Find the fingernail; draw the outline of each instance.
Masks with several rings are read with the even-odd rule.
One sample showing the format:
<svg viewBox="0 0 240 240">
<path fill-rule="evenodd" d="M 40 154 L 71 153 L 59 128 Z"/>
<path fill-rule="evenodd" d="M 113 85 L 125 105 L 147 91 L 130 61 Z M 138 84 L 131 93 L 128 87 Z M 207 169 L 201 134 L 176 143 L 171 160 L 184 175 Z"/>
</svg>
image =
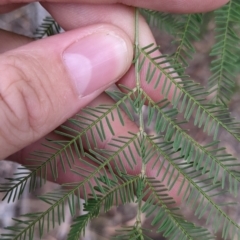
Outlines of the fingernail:
<svg viewBox="0 0 240 240">
<path fill-rule="evenodd" d="M 88 95 L 99 89 L 106 88 L 117 80 L 126 70 L 128 62 L 127 45 L 125 41 L 120 37 L 116 36 L 112 34 L 101 32 L 103 33 L 96 33 L 87 36 L 79 40 L 71 45 L 64 51 L 63 56 L 63 60 L 75 87 L 77 94 L 81 97 Z"/>
</svg>

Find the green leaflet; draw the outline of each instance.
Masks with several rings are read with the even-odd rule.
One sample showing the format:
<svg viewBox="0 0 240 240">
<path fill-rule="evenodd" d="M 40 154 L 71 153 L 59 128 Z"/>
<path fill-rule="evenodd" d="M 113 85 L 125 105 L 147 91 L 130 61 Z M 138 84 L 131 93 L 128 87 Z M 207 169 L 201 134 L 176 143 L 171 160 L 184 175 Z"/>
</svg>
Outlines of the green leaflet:
<svg viewBox="0 0 240 240">
<path fill-rule="evenodd" d="M 54 35 L 60 33 L 61 29 L 61 27 L 53 18 L 48 16 L 43 21 L 43 22 L 40 27 L 36 30 L 34 34 L 35 38 L 40 39 L 46 36 L 49 36 Z"/>
<path fill-rule="evenodd" d="M 179 81 L 180 78 L 178 74 L 180 72 L 185 72 L 179 64 L 175 63 L 172 64 L 172 58 L 166 55 L 159 56 L 161 58 L 155 57 L 151 57 L 151 53 L 158 52 L 153 43 L 143 48 L 138 49 L 142 55 L 141 62 L 149 61 L 148 68 L 150 72 L 155 72 L 156 67 L 159 71 L 159 72 L 151 75 L 151 79 L 148 79 L 147 84 L 154 84 L 155 88 L 162 86 L 161 87 L 161 94 L 167 98 L 171 87 L 174 86 L 174 92 L 176 92 L 172 99 L 172 103 L 174 107 L 178 107 L 180 112 L 184 112 L 184 118 L 189 121 L 195 109 L 199 113 L 197 114 L 198 118 L 195 118 L 194 123 L 200 127 L 204 126 L 203 130 L 209 134 L 213 134 L 216 140 L 218 129 L 218 125 L 224 128 L 231 134 L 239 141 L 240 139 L 240 123 L 235 121 L 229 114 L 228 109 L 222 105 L 209 103 L 206 100 L 207 94 L 206 90 L 197 83 L 190 79 L 185 75 L 181 75 L 182 81 Z M 182 100 L 180 103 L 179 101 L 182 96 Z M 141 71 L 140 67 L 137 71 Z"/>
<path fill-rule="evenodd" d="M 120 198 L 122 204 L 129 202 L 134 201 L 134 192 L 137 188 L 139 177 L 131 177 L 119 179 L 119 181 L 108 180 L 106 177 L 102 176 L 97 180 L 104 185 L 97 187 L 95 187 L 96 192 L 100 192 L 97 197 L 88 199 L 86 204 L 84 210 L 88 212 L 87 214 L 77 217 L 71 227 L 68 237 L 68 239 L 79 239 L 80 235 L 84 235 L 84 231 L 88 222 L 93 218 L 98 216 L 101 208 L 103 207 L 105 212 L 109 210 L 114 204 L 114 203 L 118 204 Z"/>
<path fill-rule="evenodd" d="M 192 44 L 192 40 L 197 40 L 199 34 L 202 21 L 202 14 L 190 14 L 186 15 L 172 14 L 161 13 L 156 11 L 145 9 L 140 10 L 146 18 L 148 23 L 159 28 L 159 29 L 167 31 L 169 34 L 174 36 L 173 44 L 175 44 L 177 48 L 176 52 L 173 54 L 174 62 L 179 62 L 184 66 L 188 66 L 187 62 L 188 58 L 192 59 L 193 52 L 195 54 L 195 49 Z"/>
<path fill-rule="evenodd" d="M 213 102 L 222 104 L 226 105 L 231 98 L 235 85 L 235 77 L 239 70 L 238 64 L 239 58 L 239 48 L 240 50 L 239 41 L 239 34 L 237 28 L 237 24 L 239 23 L 240 19 L 239 13 L 240 7 L 239 1 L 235 0 L 231 0 L 228 4 L 221 8 L 215 11 L 215 20 L 216 26 L 215 30 L 216 34 L 215 36 L 216 42 L 212 49 L 210 55 L 215 57 L 211 63 L 211 67 L 212 75 L 209 80 L 209 89 L 212 96 L 213 94 Z"/>
<path fill-rule="evenodd" d="M 147 216 L 150 216 L 153 212 L 158 211 L 152 222 L 152 225 L 158 225 L 157 232 L 163 232 L 163 235 L 169 239 L 193 239 L 191 240 L 198 239 L 214 239 L 212 235 L 205 228 L 198 227 L 191 223 L 186 221 L 180 213 L 178 208 L 174 205 L 176 204 L 174 200 L 167 194 L 168 190 L 164 188 L 163 184 L 157 183 L 155 179 L 147 178 L 146 183 L 150 189 L 151 189 L 152 193 L 148 200 L 144 203 L 142 211 L 147 213 Z M 160 208 L 153 204 L 155 201 L 159 203 Z"/>
</svg>

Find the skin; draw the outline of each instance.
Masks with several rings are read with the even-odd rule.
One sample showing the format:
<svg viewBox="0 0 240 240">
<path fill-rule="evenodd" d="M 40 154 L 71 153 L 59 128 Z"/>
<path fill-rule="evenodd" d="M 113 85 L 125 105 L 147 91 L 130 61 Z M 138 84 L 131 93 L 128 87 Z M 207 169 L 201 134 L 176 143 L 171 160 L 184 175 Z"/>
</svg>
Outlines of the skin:
<svg viewBox="0 0 240 240">
<path fill-rule="evenodd" d="M 106 4 L 114 4 L 119 3 L 124 4 L 130 6 L 147 8 L 162 11 L 174 12 L 179 13 L 184 13 L 203 12 L 213 10 L 227 3 L 229 0 L 202 0 L 204 1 L 198 0 L 160 0 L 162 1 L 156 0 L 147 0 L 149 1 L 141 0 L 123 0 L 119 1 L 113 0 L 72 0 L 71 3 L 83 3 Z M 4 11 L 18 7 L 16 4 L 20 4 L 25 3 L 34 2 L 34 0 L 2 0 L 0 5 L 3 5 L 3 9 L 0 11 Z M 69 2 L 65 0 L 45 0 L 44 2 L 48 2 L 55 3 L 53 2 L 64 3 Z"/>
<path fill-rule="evenodd" d="M 113 31 L 124 39 L 128 47 L 128 61 L 117 83 L 128 85 L 131 89 L 134 85 L 134 70 L 131 66 L 131 60 L 133 56 L 132 45 L 134 41 L 134 12 L 132 6 L 143 7 L 162 11 L 183 13 L 202 12 L 212 10 L 228 2 L 224 0 L 148 0 L 124 0 L 120 1 L 108 0 L 92 0 L 90 5 L 90 0 L 76 0 L 69 4 L 67 0 L 49 0 L 41 3 L 47 9 L 66 31 L 66 33 L 46 39 L 37 41 L 5 31 L 0 31 L 0 65 L 1 77 L 0 92 L 2 96 L 0 103 L 1 109 L 5 109 L 0 115 L 0 144 L 1 148 L 0 159 L 10 159 L 26 165 L 25 159 L 32 151 L 41 149 L 45 137 L 56 138 L 56 136 L 52 131 L 69 118 L 80 111 L 86 105 L 95 106 L 101 103 L 110 104 L 114 102 L 104 93 L 105 87 L 101 88 L 90 97 L 79 99 L 74 92 L 69 82 L 69 77 L 64 70 L 59 56 L 63 48 L 70 40 L 82 35 L 88 31 L 93 31 L 100 26 L 107 31 Z M 140 18 L 140 45 L 145 46 L 155 41 L 152 34 L 144 20 Z M 117 131 L 115 137 L 128 134 L 128 131 L 137 132 L 139 128 L 124 115 L 125 122 L 124 128 L 118 121 L 114 122 Z M 0 13 L 6 13 L 30 2 L 25 0 L 1 0 L 0 5 Z M 46 94 L 51 91 L 50 100 L 38 105 L 37 110 L 26 107 L 27 98 L 39 98 L 40 94 Z M 69 171 L 63 173 L 60 166 L 58 183 L 81 181 L 81 177 L 73 174 Z M 142 83 L 142 88 L 156 101 L 161 100 L 162 96 L 150 91 L 153 86 Z M 177 191 L 181 183 L 181 177 L 169 194 L 179 203 L 182 196 L 177 196 Z M 99 145 L 112 150 L 107 144 L 112 137 L 109 131 L 106 142 L 97 141 Z M 139 174 L 140 166 L 133 171 L 125 164 L 129 174 Z M 146 171 L 149 177 L 156 176 L 156 172 L 149 167 Z M 51 60 L 47 60 L 45 54 L 47 48 L 51 53 Z M 17 83 L 19 79 L 24 80 L 24 88 L 20 88 Z M 11 89 L 7 99 L 7 105 L 5 95 L 7 89 Z M 39 81 L 42 87 L 40 91 L 35 83 Z M 4 129 L 9 129 L 13 134 L 9 136 Z M 58 89 L 54 88 L 56 81 L 60 82 Z M 161 179 L 164 173 L 163 169 L 157 178 Z M 62 99 L 62 93 L 66 94 L 66 100 Z M 147 66 L 147 62 L 143 68 L 143 73 Z M 172 88 L 169 97 L 174 93 Z M 56 67 L 59 71 L 53 71 Z M 53 180 L 50 175 L 48 179 Z M 32 88 L 28 88 L 30 83 Z"/>
</svg>

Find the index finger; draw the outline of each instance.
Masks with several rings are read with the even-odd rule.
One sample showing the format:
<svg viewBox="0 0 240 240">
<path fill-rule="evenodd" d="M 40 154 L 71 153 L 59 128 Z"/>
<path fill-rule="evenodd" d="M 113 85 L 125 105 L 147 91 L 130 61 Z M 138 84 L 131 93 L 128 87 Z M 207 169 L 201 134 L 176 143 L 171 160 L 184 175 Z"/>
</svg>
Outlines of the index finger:
<svg viewBox="0 0 240 240">
<path fill-rule="evenodd" d="M 212 10 L 217 8 L 227 3 L 229 0 L 186 0 L 147 0 L 149 1 L 143 0 L 72 0 L 71 3 L 81 3 L 104 4 L 108 4 L 119 3 L 124 4 L 130 6 L 145 8 L 161 11 L 169 12 L 182 13 L 186 13 L 203 12 Z M 0 5 L 7 5 L 1 8 L 0 13 L 6 11 L 15 7 L 15 4 L 35 2 L 35 0 L 1 0 Z M 45 0 L 41 2 L 48 2 L 55 3 L 53 2 L 64 3 L 69 3 L 69 0 Z"/>
</svg>

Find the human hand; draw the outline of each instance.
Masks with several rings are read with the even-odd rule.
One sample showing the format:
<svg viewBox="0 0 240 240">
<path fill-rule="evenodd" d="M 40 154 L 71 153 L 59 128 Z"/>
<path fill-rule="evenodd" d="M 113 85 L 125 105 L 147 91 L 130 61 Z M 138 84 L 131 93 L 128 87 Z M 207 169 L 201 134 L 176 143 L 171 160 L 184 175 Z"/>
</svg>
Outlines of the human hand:
<svg viewBox="0 0 240 240">
<path fill-rule="evenodd" d="M 7 158 L 23 163 L 30 152 L 41 148 L 42 138 L 47 135 L 54 139 L 55 134 L 50 132 L 86 105 L 94 106 L 100 103 L 111 104 L 112 100 L 102 93 L 106 88 L 117 81 L 131 88 L 135 85 L 134 70 L 131 66 L 131 61 L 133 57 L 132 45 L 134 41 L 134 17 L 133 8 L 120 4 L 104 5 L 99 3 L 109 2 L 111 1 L 95 1 L 99 5 L 92 5 L 76 0 L 76 3 L 44 3 L 43 5 L 54 17 L 66 31 L 65 33 L 45 39 L 36 41 L 8 33 L 3 32 L 0 41 L 0 64 L 1 78 L 0 89 L 1 95 L 0 140 L 1 148 L 0 159 Z M 190 12 L 210 10 L 226 2 L 225 0 L 211 2 L 207 1 L 187 1 L 165 0 L 160 5 L 158 1 L 124 1 L 128 4 L 160 10 L 179 12 Z M 140 44 L 144 46 L 154 42 L 154 38 L 145 22 L 141 19 L 141 27 Z M 116 135 L 126 135 L 128 131 L 137 132 L 138 128 L 134 123 L 126 119 L 124 127 L 116 121 Z M 81 181 L 80 177 L 68 172 L 59 174 L 58 183 Z M 161 96 L 155 93 L 151 93 L 152 86 L 143 83 L 142 87 L 154 100 L 159 101 Z M 15 4 L 6 5 L 8 1 L 2 2 L 1 12 L 17 7 Z M 170 193 L 178 201 L 176 192 L 181 183 L 180 179 Z M 140 166 L 137 170 L 127 169 L 130 174 L 139 174 Z M 110 134 L 105 142 L 98 142 L 101 147 L 111 140 Z M 155 172 L 148 168 L 147 172 L 149 176 L 155 176 Z M 159 177 L 164 174 L 162 171 Z"/>
</svg>

